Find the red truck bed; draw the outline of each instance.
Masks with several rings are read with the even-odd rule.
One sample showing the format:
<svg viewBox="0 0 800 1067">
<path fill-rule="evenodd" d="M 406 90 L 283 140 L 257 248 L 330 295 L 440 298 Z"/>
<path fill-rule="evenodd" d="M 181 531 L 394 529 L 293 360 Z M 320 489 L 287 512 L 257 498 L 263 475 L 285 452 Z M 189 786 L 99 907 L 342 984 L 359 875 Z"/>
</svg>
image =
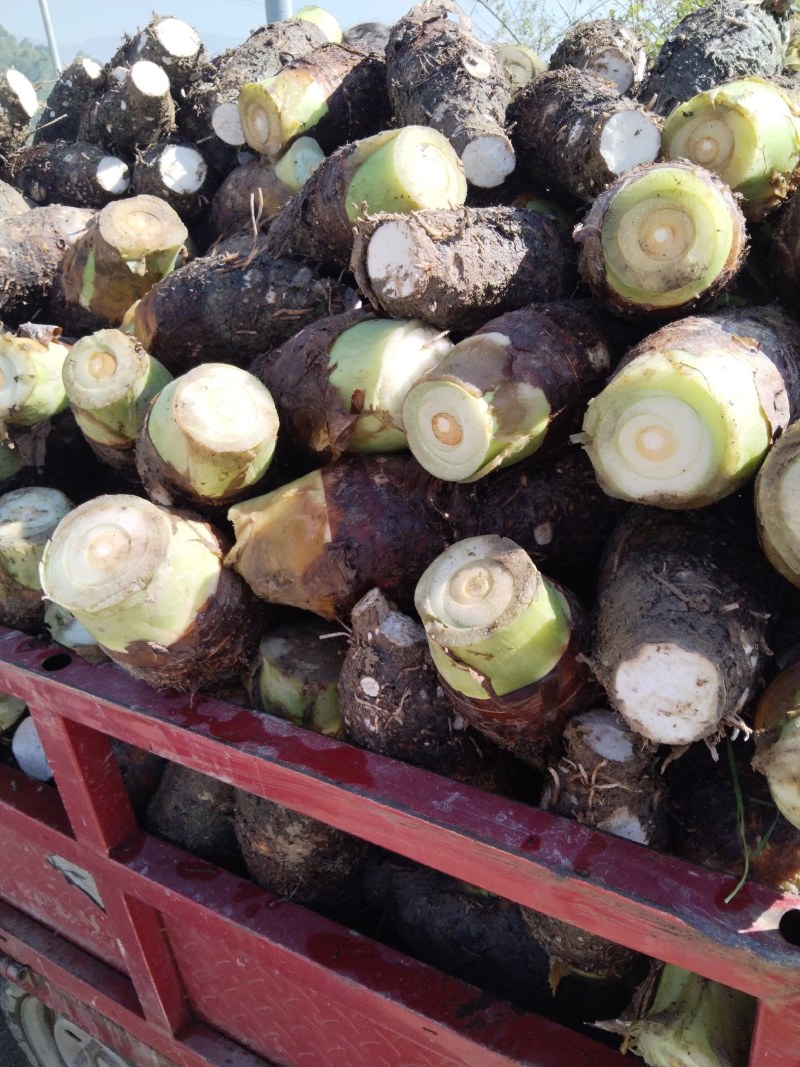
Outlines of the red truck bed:
<svg viewBox="0 0 800 1067">
<path fill-rule="evenodd" d="M 0 970 L 140 1067 L 172 1062 L 187 1067 L 253 1067 L 267 1063 L 324 1067 L 480 1067 L 513 1063 L 549 1067 L 617 1067 L 642 1061 L 511 1005 L 146 834 L 137 825 L 111 749 L 111 738 L 122 740 L 356 834 L 382 847 L 653 956 L 748 992 L 760 1001 L 750 1061 L 752 1067 L 789 1067 L 800 1062 L 800 910 L 792 899 L 749 883 L 725 906 L 731 878 L 678 861 L 533 808 L 349 746 L 255 711 L 208 698 L 156 692 L 109 663 L 93 667 L 58 647 L 0 628 L 0 688 L 25 698 L 40 730 L 57 789 L 0 766 Z"/>
</svg>

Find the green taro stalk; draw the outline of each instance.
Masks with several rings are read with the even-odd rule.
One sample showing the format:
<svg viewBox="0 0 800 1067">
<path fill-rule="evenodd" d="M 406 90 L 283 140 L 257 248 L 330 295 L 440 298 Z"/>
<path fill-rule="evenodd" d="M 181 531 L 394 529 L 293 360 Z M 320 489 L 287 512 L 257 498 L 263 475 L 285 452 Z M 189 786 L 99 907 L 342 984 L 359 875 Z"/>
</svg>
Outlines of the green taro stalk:
<svg viewBox="0 0 800 1067">
<path fill-rule="evenodd" d="M 161 363 L 149 355 L 136 338 L 117 329 L 99 330 L 80 339 L 73 345 L 63 365 L 63 380 L 70 406 L 80 429 L 91 444 L 100 446 L 104 457 L 115 451 L 131 455 L 149 404 L 158 392 L 172 380 L 172 376 Z"/>
<path fill-rule="evenodd" d="M 31 338 L 0 334 L 0 422 L 13 426 L 31 427 L 45 421 L 66 408 L 68 403 L 62 378 L 62 367 L 69 350 L 68 346 L 57 340 L 41 341 Z"/>
<path fill-rule="evenodd" d="M 743 198 L 743 209 L 747 218 L 760 219 L 779 206 L 797 184 L 800 159 L 800 107 L 793 97 L 775 84 L 753 77 L 719 85 L 677 106 L 666 120 L 663 132 L 662 149 L 666 160 L 686 159 L 712 171 Z"/>
<path fill-rule="evenodd" d="M 203 687 L 211 690 L 240 679 L 257 646 L 261 621 L 255 602 L 246 586 L 222 564 L 223 546 L 217 531 L 207 524 L 157 506 L 138 496 L 119 494 L 96 497 L 74 509 L 57 527 L 44 551 L 39 572 L 45 597 L 72 612 L 114 661 L 152 686 L 194 691 Z"/>
<path fill-rule="evenodd" d="M 624 315 L 655 313 L 671 317 L 702 301 L 707 302 L 729 284 L 741 265 L 746 245 L 745 219 L 731 191 L 711 172 L 686 162 L 643 165 L 612 184 L 598 196 L 574 236 L 581 246 L 579 269 L 586 283 L 615 311 Z"/>
<path fill-rule="evenodd" d="M 651 1067 L 746 1067 L 755 1019 L 756 1002 L 753 997 L 666 963 L 659 978 L 652 1004 L 633 1026 L 627 1047 L 642 1058 Z"/>
<path fill-rule="evenodd" d="M 341 629 L 325 625 L 320 619 L 310 618 L 278 627 L 265 635 L 259 647 L 258 689 L 262 708 L 269 713 L 329 736 L 340 736 L 343 729 L 339 708 L 337 685 L 346 650 Z"/>
<path fill-rule="evenodd" d="M 222 504 L 241 498 L 264 476 L 273 458 L 278 432 L 278 416 L 270 393 L 260 381 L 247 371 L 227 363 L 203 363 L 167 384 L 157 395 L 147 413 L 136 447 L 137 469 L 148 493 L 155 502 L 170 505 L 174 498 Z"/>
<path fill-rule="evenodd" d="M 551 671 L 566 649 L 570 635 L 570 612 L 563 595 L 544 579 L 527 554 L 510 539 L 487 535 L 459 541 L 439 556 L 420 577 L 415 596 L 416 607 L 425 627 L 434 663 L 445 681 L 460 693 L 479 700 L 509 694 L 542 678 Z"/>
</svg>

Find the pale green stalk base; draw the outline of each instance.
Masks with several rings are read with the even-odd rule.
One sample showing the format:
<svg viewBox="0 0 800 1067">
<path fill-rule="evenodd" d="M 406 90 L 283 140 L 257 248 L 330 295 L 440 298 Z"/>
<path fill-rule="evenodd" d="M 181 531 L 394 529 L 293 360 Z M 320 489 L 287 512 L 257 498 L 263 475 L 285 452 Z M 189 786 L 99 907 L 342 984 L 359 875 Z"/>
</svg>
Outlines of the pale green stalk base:
<svg viewBox="0 0 800 1067">
<path fill-rule="evenodd" d="M 324 153 L 316 140 L 310 137 L 299 137 L 286 151 L 273 165 L 273 171 L 281 183 L 289 189 L 295 192 L 299 191 L 314 171 L 325 158 Z"/>
<path fill-rule="evenodd" d="M 135 338 L 116 329 L 100 330 L 79 340 L 72 347 L 63 365 L 63 381 L 77 423 L 87 437 L 103 445 L 114 447 L 131 446 L 137 437 L 151 400 L 172 379 L 172 375 L 137 342 Z"/>
<path fill-rule="evenodd" d="M 409 390 L 424 374 L 433 369 L 452 348 L 452 343 L 436 329 L 416 320 L 375 320 L 358 323 L 346 330 L 336 340 L 329 351 L 330 383 L 339 394 L 346 409 L 350 410 L 353 395 L 363 392 L 362 411 L 352 429 L 348 447 L 362 452 L 391 452 L 406 449 L 407 443 L 403 420 L 403 405 Z"/>
<path fill-rule="evenodd" d="M 700 94 L 675 109 L 665 122 L 662 143 L 663 154 L 666 159 L 687 159 L 715 173 L 750 204 L 760 201 L 774 201 L 781 180 L 789 179 L 800 161 L 800 112 L 789 96 L 776 86 L 755 77 L 727 83 Z"/>
<path fill-rule="evenodd" d="M 66 408 L 68 403 L 62 378 L 62 367 L 69 350 L 67 346 L 57 341 L 47 344 L 28 338 L 13 337 L 9 334 L 0 334 L 0 422 L 17 426 L 32 426 L 45 421 Z"/>
<path fill-rule="evenodd" d="M 650 1067 L 746 1067 L 755 1017 L 756 1001 L 748 995 L 667 964 L 663 969 L 653 1003 L 643 1019 L 634 1024 L 628 1048 L 642 1057 Z"/>
<path fill-rule="evenodd" d="M 7 481 L 16 475 L 21 469 L 23 464 L 19 449 L 10 445 L 8 442 L 0 442 L 0 483 Z"/>
<path fill-rule="evenodd" d="M 512 92 L 516 93 L 536 77 L 547 69 L 547 64 L 530 48 L 524 44 L 497 43 L 492 46 L 503 67 L 511 80 L 512 86 Z"/>
<path fill-rule="evenodd" d="M 666 166 L 653 168 L 621 189 L 613 198 L 604 218 L 601 239 L 608 285 L 629 302 L 666 308 L 690 302 L 700 296 L 722 272 L 730 256 L 735 234 L 730 208 L 720 191 L 689 171 Z"/>
<path fill-rule="evenodd" d="M 361 142 L 353 163 L 357 167 L 345 197 L 345 206 L 349 218 L 353 221 L 365 215 L 382 212 L 403 213 L 425 208 L 456 208 L 465 202 L 467 185 L 459 158 L 445 137 L 432 128 L 419 126 L 408 126 L 397 130 L 384 132 Z"/>
<path fill-rule="evenodd" d="M 72 504 L 60 490 L 42 487 L 32 487 L 11 491 L 0 498 L 0 566 L 4 573 L 26 588 L 40 591 L 39 566 L 45 544 L 59 523 L 72 510 Z"/>
<path fill-rule="evenodd" d="M 0 733 L 5 733 L 13 727 L 22 717 L 27 709 L 27 705 L 25 701 L 7 692 L 0 692 Z"/>
<path fill-rule="evenodd" d="M 310 650 L 313 658 L 304 659 L 296 641 L 290 642 L 278 634 L 269 634 L 262 640 L 259 651 L 261 662 L 258 675 L 259 696 L 264 710 L 290 720 L 297 725 L 331 736 L 338 736 L 342 733 L 343 725 L 339 710 L 337 683 L 341 666 L 341 658 L 330 656 L 313 656 L 314 648 Z M 322 643 L 321 628 L 318 635 L 308 634 L 307 641 Z M 292 655 L 292 661 L 287 664 L 286 655 Z"/>
<path fill-rule="evenodd" d="M 197 615 L 218 587 L 221 568 L 219 546 L 206 524 L 182 518 L 138 497 L 121 494 L 98 497 L 74 509 L 58 526 L 44 552 L 40 571 L 43 593 L 50 600 L 68 609 L 104 647 L 123 653 L 132 642 L 144 641 L 168 648 L 189 631 Z"/>
<path fill-rule="evenodd" d="M 788 427 L 767 454 L 756 478 L 755 487 L 755 504 L 758 521 L 758 532 L 762 549 L 773 567 L 796 586 L 800 586 L 800 423 L 794 422 Z"/>
<path fill-rule="evenodd" d="M 697 355 L 687 351 L 669 350 L 647 352 L 626 365 L 588 405 L 580 439 L 595 469 L 599 484 L 607 494 L 616 498 L 674 509 L 702 507 L 728 496 L 746 482 L 763 459 L 772 440 L 773 430 L 763 411 L 754 378 L 753 359 L 728 353 Z"/>
<path fill-rule="evenodd" d="M 271 160 L 276 158 L 294 139 L 315 126 L 328 112 L 327 89 L 317 82 L 308 70 L 285 68 L 274 76 L 245 84 L 240 91 L 238 99 L 239 112 L 246 143 L 255 151 Z"/>
<path fill-rule="evenodd" d="M 550 406 L 542 390 L 524 382 L 513 383 L 499 376 L 506 363 L 505 352 L 511 341 L 502 334 L 487 333 L 459 342 L 433 373 L 409 389 L 402 415 L 410 450 L 420 464 L 435 477 L 454 482 L 470 482 L 531 455 L 541 447 L 551 420 Z M 498 374 L 487 391 L 482 392 L 490 377 L 486 367 L 498 367 Z"/>
<path fill-rule="evenodd" d="M 152 443 L 162 460 L 175 469 L 198 496 L 213 499 L 254 484 L 263 476 L 272 460 L 277 440 L 278 416 L 270 393 L 254 375 L 231 364 L 203 363 L 166 385 L 153 402 L 148 421 L 148 432 Z"/>
<path fill-rule="evenodd" d="M 780 729 L 777 739 L 764 756 L 758 760 L 758 769 L 765 775 L 773 801 L 783 816 L 794 826 L 800 829 L 800 780 L 798 780 L 798 767 L 800 767 L 800 712 L 793 710 Z"/>
<path fill-rule="evenodd" d="M 313 23 L 319 27 L 331 43 L 341 43 L 343 38 L 342 30 L 335 16 L 323 8 L 316 5 L 304 5 L 295 12 L 293 17 L 299 18 Z"/>
<path fill-rule="evenodd" d="M 465 539 L 448 548 L 425 570 L 416 588 L 415 603 L 427 633 L 433 661 L 446 682 L 466 696 L 481 699 L 508 694 L 543 678 L 562 657 L 570 638 L 570 613 L 564 597 L 545 581 L 525 551 L 509 539 L 489 535 Z"/>
</svg>

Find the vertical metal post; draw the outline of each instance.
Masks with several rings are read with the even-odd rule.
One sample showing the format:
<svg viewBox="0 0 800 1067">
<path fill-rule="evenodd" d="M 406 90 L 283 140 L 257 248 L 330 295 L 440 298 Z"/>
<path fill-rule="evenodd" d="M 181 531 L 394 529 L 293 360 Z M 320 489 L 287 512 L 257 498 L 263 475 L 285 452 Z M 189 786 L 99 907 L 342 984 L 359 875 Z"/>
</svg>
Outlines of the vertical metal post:
<svg viewBox="0 0 800 1067">
<path fill-rule="evenodd" d="M 58 51 L 55 35 L 50 16 L 47 0 L 39 0 L 39 4 L 46 33 L 52 62 L 55 70 L 56 78 L 61 73 L 62 67 Z"/>
<path fill-rule="evenodd" d="M 292 17 L 292 0 L 265 0 L 266 20 L 268 24 Z"/>
</svg>

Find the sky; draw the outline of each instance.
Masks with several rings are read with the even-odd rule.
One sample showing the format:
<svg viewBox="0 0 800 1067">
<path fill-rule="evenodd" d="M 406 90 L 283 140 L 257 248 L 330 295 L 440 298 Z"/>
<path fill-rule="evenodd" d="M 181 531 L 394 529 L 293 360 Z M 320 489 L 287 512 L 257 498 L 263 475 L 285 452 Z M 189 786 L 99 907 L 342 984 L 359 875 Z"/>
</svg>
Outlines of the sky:
<svg viewBox="0 0 800 1067">
<path fill-rule="evenodd" d="M 123 36 L 146 26 L 154 10 L 160 15 L 176 17 L 187 22 L 197 30 L 209 50 L 214 53 L 244 40 L 252 29 L 266 22 L 266 0 L 163 0 L 162 5 L 150 0 L 44 0 L 44 6 L 48 10 L 62 64 L 70 61 L 79 50 L 101 62 L 108 59 Z M 335 0 L 329 0 L 322 5 L 335 16 L 343 28 L 363 21 L 378 20 L 392 24 L 413 5 L 411 0 Z M 40 0 L 0 0 L 0 24 L 17 38 L 27 38 L 35 43 L 47 44 Z M 475 29 L 483 36 L 494 36 L 496 29 L 491 16 L 476 0 L 469 0 L 461 6 L 473 19 Z M 311 0 L 297 0 L 292 11 Z"/>
</svg>

